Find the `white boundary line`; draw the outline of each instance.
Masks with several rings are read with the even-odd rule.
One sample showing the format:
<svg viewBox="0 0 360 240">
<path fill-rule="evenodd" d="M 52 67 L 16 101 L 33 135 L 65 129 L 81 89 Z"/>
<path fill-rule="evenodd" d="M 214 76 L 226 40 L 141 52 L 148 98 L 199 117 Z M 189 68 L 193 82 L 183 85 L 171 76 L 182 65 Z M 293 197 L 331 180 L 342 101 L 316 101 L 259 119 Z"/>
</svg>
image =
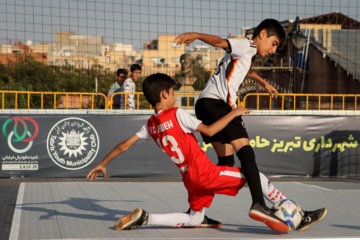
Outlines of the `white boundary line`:
<svg viewBox="0 0 360 240">
<path fill-rule="evenodd" d="M 323 187 L 318 186 L 316 185 L 310 184 L 299 182 L 291 182 L 293 183 L 305 186 L 316 188 L 327 191 L 348 191 L 353 192 L 353 191 L 357 192 L 355 191 L 360 191 L 360 190 L 343 189 L 331 189 Z"/>
<path fill-rule="evenodd" d="M 324 238 L 320 237 L 318 238 L 279 238 L 282 240 L 328 240 L 326 239 L 333 240 L 360 240 L 360 238 Z M 217 238 L 219 237 L 213 238 L 200 238 L 202 237 L 197 238 L 195 237 L 190 239 L 199 240 L 209 240 L 213 239 L 224 240 L 246 240 L 250 238 Z M 139 240 L 143 239 L 150 240 L 157 240 L 160 238 L 115 238 L 121 240 L 121 239 L 132 240 Z M 68 238 L 65 240 L 88 240 L 93 238 Z M 174 240 L 186 240 L 190 238 L 172 238 L 170 237 L 165 239 Z M 114 238 L 95 238 L 98 240 L 114 240 Z M 251 240 L 262 240 L 265 238 L 251 238 Z M 64 240 L 62 239 L 51 239 L 54 240 Z M 269 238 L 270 240 L 273 238 Z"/>
<path fill-rule="evenodd" d="M 21 210 L 20 205 L 24 204 L 23 203 L 25 186 L 25 183 L 20 183 L 15 209 L 12 222 L 11 229 L 10 233 L 9 240 L 17 240 L 19 235 L 20 226 L 21 214 Z"/>
</svg>

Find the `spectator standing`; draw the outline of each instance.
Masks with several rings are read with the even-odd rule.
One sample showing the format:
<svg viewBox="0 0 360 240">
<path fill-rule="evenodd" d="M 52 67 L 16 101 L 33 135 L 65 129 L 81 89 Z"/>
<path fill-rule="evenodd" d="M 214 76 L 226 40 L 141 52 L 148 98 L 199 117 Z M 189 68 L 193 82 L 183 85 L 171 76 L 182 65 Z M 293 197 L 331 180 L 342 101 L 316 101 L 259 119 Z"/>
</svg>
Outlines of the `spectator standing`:
<svg viewBox="0 0 360 240">
<path fill-rule="evenodd" d="M 136 87 L 135 82 L 141 75 L 142 68 L 141 67 L 139 64 L 132 64 L 130 68 L 130 77 L 124 81 L 124 93 L 129 92 L 131 93 L 136 92 Z M 135 108 L 135 103 L 134 94 L 128 94 L 124 96 L 127 97 L 127 103 L 125 108 L 128 109 L 134 110 Z"/>
<path fill-rule="evenodd" d="M 110 102 L 111 100 L 112 95 L 116 92 L 123 91 L 123 85 L 128 73 L 126 69 L 118 69 L 116 73 L 116 79 L 115 83 L 111 85 L 107 95 L 107 101 Z M 112 106 L 113 104 L 113 109 L 120 109 L 120 107 L 121 97 L 123 100 L 123 95 L 118 95 L 117 99 L 114 99 L 113 98 Z M 117 96 L 113 97 L 115 98 Z M 116 100 L 118 101 L 115 101 Z"/>
</svg>

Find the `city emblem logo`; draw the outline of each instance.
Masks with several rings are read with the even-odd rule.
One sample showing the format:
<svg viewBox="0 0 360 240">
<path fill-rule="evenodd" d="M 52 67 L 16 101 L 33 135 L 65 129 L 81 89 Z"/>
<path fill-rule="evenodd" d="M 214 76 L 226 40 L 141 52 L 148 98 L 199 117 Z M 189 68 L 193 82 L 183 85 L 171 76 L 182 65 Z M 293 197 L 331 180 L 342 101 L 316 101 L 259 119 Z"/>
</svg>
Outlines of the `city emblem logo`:
<svg viewBox="0 0 360 240">
<path fill-rule="evenodd" d="M 77 118 L 66 118 L 56 123 L 50 131 L 47 140 L 47 150 L 54 163 L 63 168 L 69 170 L 78 170 L 83 168 L 90 164 L 95 158 L 99 149 L 99 139 L 95 128 L 90 123 L 83 119 Z"/>
<path fill-rule="evenodd" d="M 33 140 L 37 137 L 38 133 L 38 126 L 36 122 L 31 118 L 27 117 L 21 118 L 16 117 L 12 117 L 5 122 L 2 127 L 2 132 L 7 141 L 9 148 L 14 152 L 19 154 L 27 152 L 31 148 L 33 144 Z M 12 130 L 8 134 L 8 126 L 11 126 L 12 121 L 13 123 L 14 121 Z M 26 121 L 30 122 L 33 126 L 30 131 L 28 124 L 27 126 Z"/>
</svg>

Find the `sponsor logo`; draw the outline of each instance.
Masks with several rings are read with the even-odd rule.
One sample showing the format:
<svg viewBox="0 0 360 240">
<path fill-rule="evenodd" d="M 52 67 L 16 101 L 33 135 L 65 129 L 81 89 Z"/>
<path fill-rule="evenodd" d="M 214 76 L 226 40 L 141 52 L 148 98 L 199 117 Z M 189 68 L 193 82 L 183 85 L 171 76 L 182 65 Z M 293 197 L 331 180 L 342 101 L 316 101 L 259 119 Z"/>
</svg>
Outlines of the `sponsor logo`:
<svg viewBox="0 0 360 240">
<path fill-rule="evenodd" d="M 9 148 L 14 152 L 19 154 L 27 152 L 32 146 L 33 140 L 37 137 L 38 133 L 38 126 L 36 122 L 31 118 L 27 117 L 21 118 L 16 117 L 12 117 L 5 122 L 2 127 L 2 132 L 7 141 Z M 30 131 L 26 122 L 30 122 L 34 127 L 33 132 Z M 13 126 L 12 130 L 8 134 L 8 130 L 12 124 Z"/>
<path fill-rule="evenodd" d="M 76 170 L 84 168 L 94 160 L 99 150 L 99 139 L 95 128 L 88 122 L 80 118 L 66 118 L 56 123 L 49 132 L 47 140 L 47 150 L 53 162 L 62 168 L 69 170 Z"/>
</svg>

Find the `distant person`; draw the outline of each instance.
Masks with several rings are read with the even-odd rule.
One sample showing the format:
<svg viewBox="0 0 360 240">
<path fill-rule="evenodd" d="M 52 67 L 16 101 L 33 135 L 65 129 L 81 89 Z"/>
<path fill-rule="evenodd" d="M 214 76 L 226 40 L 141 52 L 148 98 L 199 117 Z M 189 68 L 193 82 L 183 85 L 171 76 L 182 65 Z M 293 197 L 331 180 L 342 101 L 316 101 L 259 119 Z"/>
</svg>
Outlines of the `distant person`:
<svg viewBox="0 0 360 240">
<path fill-rule="evenodd" d="M 124 93 L 129 92 L 136 92 L 136 87 L 135 82 L 141 75 L 142 68 L 141 67 L 139 64 L 132 64 L 130 68 L 130 77 L 124 81 Z M 135 108 L 135 103 L 134 94 L 127 94 L 127 99 L 126 107 L 124 108 L 134 110 Z"/>
<path fill-rule="evenodd" d="M 111 100 L 112 95 L 117 91 L 118 93 L 119 91 L 123 92 L 123 86 L 124 82 L 127 77 L 128 73 L 126 69 L 118 69 L 116 73 L 116 80 L 114 84 L 112 84 L 108 92 L 107 97 L 107 101 L 110 102 Z M 117 95 L 115 96 L 114 96 L 112 104 L 113 105 L 113 109 L 120 109 L 121 96 L 123 99 L 123 95 Z M 115 98 L 116 96 L 116 100 Z"/>
</svg>

